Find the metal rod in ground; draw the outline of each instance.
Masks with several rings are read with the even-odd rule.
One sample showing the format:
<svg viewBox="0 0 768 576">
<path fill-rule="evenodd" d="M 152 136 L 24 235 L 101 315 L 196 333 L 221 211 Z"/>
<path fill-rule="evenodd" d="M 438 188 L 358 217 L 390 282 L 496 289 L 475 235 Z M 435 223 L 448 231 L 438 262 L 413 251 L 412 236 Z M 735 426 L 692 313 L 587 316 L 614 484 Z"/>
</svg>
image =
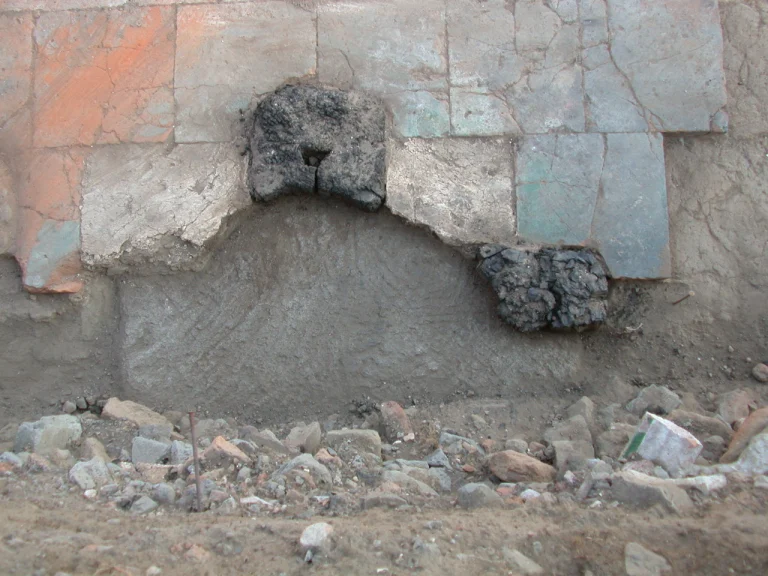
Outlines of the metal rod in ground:
<svg viewBox="0 0 768 576">
<path fill-rule="evenodd" d="M 202 494 L 200 476 L 200 472 L 198 452 L 194 416 L 194 412 L 189 412 L 190 428 L 191 438 L 193 450 L 194 471 L 195 475 L 197 512 L 202 512 Z"/>
</svg>

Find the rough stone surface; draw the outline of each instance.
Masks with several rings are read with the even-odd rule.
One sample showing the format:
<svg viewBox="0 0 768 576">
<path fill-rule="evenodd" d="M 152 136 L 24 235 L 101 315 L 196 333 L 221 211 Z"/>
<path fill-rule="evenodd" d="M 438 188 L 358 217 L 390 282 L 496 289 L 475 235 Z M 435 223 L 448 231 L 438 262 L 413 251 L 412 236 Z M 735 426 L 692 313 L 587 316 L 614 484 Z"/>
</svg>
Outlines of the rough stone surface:
<svg viewBox="0 0 768 576">
<path fill-rule="evenodd" d="M 599 435 L 595 440 L 596 455 L 600 458 L 607 457 L 614 458 L 618 458 L 634 432 L 635 426 L 623 423 L 616 423 L 611 425 L 610 429 Z"/>
<path fill-rule="evenodd" d="M 641 508 L 649 508 L 661 503 L 669 512 L 680 513 L 690 511 L 693 507 L 693 503 L 685 491 L 668 480 L 663 480 L 649 476 L 636 471 L 625 471 L 612 475 L 611 480 L 612 497 L 620 502 Z"/>
<path fill-rule="evenodd" d="M 761 363 L 757 363 L 752 370 L 752 374 L 753 378 L 759 382 L 764 383 L 768 383 L 768 365 Z"/>
<path fill-rule="evenodd" d="M 393 442 L 399 439 L 401 440 L 406 436 L 414 432 L 409 419 L 402 406 L 396 402 L 392 401 L 388 401 L 381 404 L 381 415 L 385 436 L 389 442 Z"/>
<path fill-rule="evenodd" d="M 355 87 L 381 95 L 392 110 L 395 131 L 403 137 L 434 137 L 448 135 L 450 127 L 449 114 L 445 24 L 442 3 L 435 0 L 428 0 L 415 4 L 406 0 L 395 1 L 370 5 L 351 3 L 318 5 L 318 74 L 321 82 L 344 88 Z"/>
<path fill-rule="evenodd" d="M 740 455 L 737 461 L 733 464 L 733 468 L 737 471 L 745 474 L 754 475 L 760 475 L 768 473 L 768 434 L 765 430 L 752 438 L 747 446 Z"/>
<path fill-rule="evenodd" d="M 68 475 L 70 482 L 77 484 L 83 490 L 93 489 L 112 482 L 112 477 L 104 460 L 97 457 L 87 461 L 82 461 L 75 464 L 70 470 Z"/>
<path fill-rule="evenodd" d="M 393 213 L 421 226 L 428 227 L 447 243 L 457 245 L 480 243 L 512 243 L 515 233 L 515 219 L 511 147 L 504 139 L 451 139 L 434 140 L 409 140 L 391 145 L 387 182 L 387 205 Z"/>
<path fill-rule="evenodd" d="M 631 542 L 626 545 L 625 550 L 625 568 L 627 576 L 662 576 L 664 573 L 671 572 L 672 568 L 665 558 L 655 553 L 650 551 L 638 543 Z"/>
<path fill-rule="evenodd" d="M 160 262 L 172 268 L 188 267 L 204 246 L 222 227 L 227 217 L 249 204 L 243 181 L 245 163 L 233 146 L 220 144 L 185 144 L 169 148 L 161 145 L 147 146 L 124 145 L 97 148 L 88 158 L 83 184 L 82 215 L 82 261 L 92 266 L 109 268 L 136 261 Z"/>
<path fill-rule="evenodd" d="M 130 507 L 130 511 L 135 514 L 145 514 L 153 511 L 159 507 L 159 505 L 157 502 L 145 495 L 142 495 L 136 500 L 132 503 Z"/>
<path fill-rule="evenodd" d="M 725 82 L 722 60 L 723 43 L 717 2 L 709 0 L 688 0 L 683 8 L 673 0 L 642 4 L 628 3 L 621 0 L 607 0 L 610 62 L 624 78 L 631 91 L 633 106 L 641 112 L 652 130 L 671 132 L 709 131 L 715 117 L 726 103 Z M 588 100 L 599 102 L 603 94 L 618 100 L 621 95 L 614 92 L 587 91 Z M 605 131 L 617 131 L 615 126 L 599 127 Z"/>
<path fill-rule="evenodd" d="M 312 12 L 286 2 L 267 1 L 263 2 L 222 5 L 184 6 L 178 9 L 174 92 L 177 104 L 176 142 L 204 142 L 229 141 L 240 132 L 240 119 L 242 111 L 247 109 L 255 96 L 273 91 L 286 81 L 314 74 L 316 65 L 315 24 Z"/>
<path fill-rule="evenodd" d="M 140 463 L 148 463 L 153 464 L 162 462 L 168 457 L 170 450 L 170 444 L 141 437 L 135 437 L 132 444 L 131 459 L 134 465 Z"/>
<path fill-rule="evenodd" d="M 506 398 L 555 393 L 550 383 L 574 377 L 580 368 L 583 343 L 546 334 L 534 339 L 514 332 L 495 317 L 493 296 L 470 262 L 439 241 L 385 213 L 371 214 L 311 197 L 295 197 L 255 211 L 211 258 L 210 266 L 200 273 L 122 277 L 118 280 L 122 338 L 119 352 L 126 394 L 156 408 L 186 410 L 226 406 L 232 415 L 249 422 L 258 417 L 272 423 L 282 413 L 301 420 L 336 413 L 352 399 L 374 394 L 379 401 L 400 397 L 404 386 L 417 385 L 437 397 L 455 392 L 457 382 L 469 383 L 478 395 L 502 394 Z"/>
<path fill-rule="evenodd" d="M 467 509 L 471 509 L 485 507 L 502 506 L 502 500 L 500 496 L 486 484 L 478 483 L 469 483 L 461 487 L 458 491 L 458 502 L 461 507 Z"/>
<path fill-rule="evenodd" d="M 681 398 L 675 393 L 663 386 L 653 385 L 643 389 L 638 396 L 627 404 L 626 409 L 637 416 L 641 416 L 646 412 L 662 415 L 668 414 L 677 408 L 682 402 Z"/>
<path fill-rule="evenodd" d="M 162 142 L 170 135 L 173 125 L 174 105 L 172 92 L 175 18 L 173 8 L 157 7 L 134 8 L 127 12 L 115 11 L 63 11 L 44 13 L 39 18 L 34 32 L 36 81 L 35 86 L 35 123 L 34 142 L 36 146 L 90 145 L 104 143 L 133 142 Z"/>
<path fill-rule="evenodd" d="M 768 427 L 768 406 L 754 411 L 742 424 L 736 432 L 731 441 L 725 454 L 721 457 L 720 462 L 725 464 L 734 462 L 736 461 L 752 439 Z"/>
<path fill-rule="evenodd" d="M 108 400 L 102 411 L 102 417 L 106 419 L 121 420 L 127 421 L 138 427 L 154 424 L 163 425 L 169 424 L 166 418 L 160 414 L 150 409 L 145 406 L 129 400 L 122 401 L 115 397 Z"/>
<path fill-rule="evenodd" d="M 592 237 L 592 222 L 601 182 L 605 156 L 605 138 L 599 134 L 583 134 L 563 135 L 555 134 L 526 137 L 518 144 L 516 159 L 516 181 L 518 232 L 523 239 L 533 242 L 569 245 L 583 245 Z"/>
<path fill-rule="evenodd" d="M 57 416 L 46 416 L 35 422 L 24 422 L 18 428 L 14 444 L 14 453 L 29 451 L 46 455 L 58 449 L 66 449 L 82 436 L 82 425 L 77 417 L 69 415 L 59 415 Z"/>
<path fill-rule="evenodd" d="M 303 552 L 312 551 L 313 553 L 330 551 L 332 544 L 332 536 L 334 529 L 329 523 L 319 523 L 313 524 L 304 529 L 300 537 L 299 543 Z"/>
<path fill-rule="evenodd" d="M 303 454 L 291 460 L 278 469 L 273 475 L 273 478 L 287 475 L 290 472 L 296 468 L 307 468 L 315 481 L 329 487 L 332 485 L 332 477 L 330 472 L 327 467 L 316 461 L 312 455 L 308 454 Z"/>
<path fill-rule="evenodd" d="M 645 459 L 660 465 L 671 475 L 676 476 L 683 470 L 693 465 L 701 452 L 703 447 L 696 437 L 684 429 L 670 421 L 647 412 L 622 454 L 622 458 L 628 458 L 635 453 Z"/>
<path fill-rule="evenodd" d="M 711 436 L 719 436 L 729 441 L 733 435 L 733 431 L 729 425 L 725 424 L 722 420 L 693 412 L 677 409 L 675 409 L 667 415 L 667 419 L 692 433 L 699 441 L 703 442 L 707 438 Z"/>
<path fill-rule="evenodd" d="M 326 436 L 326 441 L 329 446 L 339 452 L 343 453 L 350 450 L 355 450 L 359 452 L 368 452 L 380 457 L 381 455 L 381 439 L 377 431 L 371 430 L 342 429 L 342 430 L 328 432 Z"/>
<path fill-rule="evenodd" d="M 570 470 L 580 470 L 585 468 L 588 460 L 595 457 L 594 447 L 591 442 L 580 440 L 559 440 L 551 442 L 555 452 L 555 466 L 559 471 Z"/>
<path fill-rule="evenodd" d="M 203 452 L 201 458 L 209 467 L 214 468 L 225 466 L 232 464 L 248 464 L 252 460 L 241 450 L 222 436 L 217 436 Z"/>
<path fill-rule="evenodd" d="M 515 572 L 525 576 L 537 576 L 545 573 L 544 569 L 535 562 L 517 550 L 513 549 L 503 548 L 502 554 L 506 562 Z"/>
<path fill-rule="evenodd" d="M 314 454 L 320 446 L 322 435 L 322 431 L 319 422 L 313 422 L 307 425 L 303 423 L 293 428 L 285 439 L 284 444 L 290 449 L 296 450 L 305 453 Z"/>
<path fill-rule="evenodd" d="M 604 259 L 613 277 L 634 278 L 665 278 L 671 275 L 668 207 L 663 142 L 661 134 L 607 134 L 606 139 L 605 158 L 600 182 L 602 193 L 598 197 L 592 225 L 592 238 Z"/>
<path fill-rule="evenodd" d="M 585 418 L 582 415 L 578 414 L 567 419 L 548 429 L 544 432 L 542 437 L 546 442 L 551 443 L 555 441 L 583 441 L 592 444 L 592 438 L 591 433 Z"/>
<path fill-rule="evenodd" d="M 750 390 L 741 389 L 739 390 L 733 390 L 719 396 L 717 402 L 717 416 L 730 427 L 738 420 L 745 418 L 750 415 L 750 406 L 757 408 L 754 395 Z"/>
<path fill-rule="evenodd" d="M 512 249 L 497 245 L 486 245 L 481 248 L 479 253 L 482 260 L 480 270 L 491 283 L 500 300 L 498 311 L 502 319 L 520 331 L 527 332 L 548 327 L 559 328 L 583 328 L 602 323 L 606 318 L 606 299 L 608 287 L 604 267 L 593 253 L 587 250 L 566 250 L 546 249 L 538 251 Z"/>
<path fill-rule="evenodd" d="M 374 211 L 380 207 L 386 196 L 386 174 L 385 115 L 383 107 L 373 98 L 357 92 L 350 92 L 307 86 L 287 86 L 266 97 L 256 107 L 249 139 L 250 145 L 249 188 L 252 199 L 260 201 L 268 201 L 290 192 L 313 193 L 341 198 L 365 210 Z"/>
<path fill-rule="evenodd" d="M 556 475 L 556 471 L 553 467 L 525 454 L 518 453 L 512 450 L 508 450 L 495 453 L 491 455 L 488 462 L 491 472 L 503 482 L 546 482 L 553 481 Z"/>
<path fill-rule="evenodd" d="M 381 477 L 384 482 L 390 482 L 399 486 L 405 491 L 422 495 L 435 497 L 438 495 L 437 491 L 425 482 L 403 472 L 395 470 L 385 470 Z"/>
<path fill-rule="evenodd" d="M 24 287 L 31 292 L 49 292 L 60 293 L 77 292 L 83 285 L 80 277 L 81 265 L 79 255 L 81 244 L 80 204 L 81 200 L 80 188 L 85 156 L 81 150 L 54 149 L 28 151 L 20 159 L 19 177 L 17 181 L 17 223 L 15 256 L 21 268 Z"/>
</svg>

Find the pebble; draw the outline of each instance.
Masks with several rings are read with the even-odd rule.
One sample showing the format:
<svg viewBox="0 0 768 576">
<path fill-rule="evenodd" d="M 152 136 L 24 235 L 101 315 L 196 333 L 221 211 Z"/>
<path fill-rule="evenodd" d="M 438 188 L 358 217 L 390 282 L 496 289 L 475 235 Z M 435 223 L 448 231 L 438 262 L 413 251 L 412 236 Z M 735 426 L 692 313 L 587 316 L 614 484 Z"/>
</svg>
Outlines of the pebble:
<svg viewBox="0 0 768 576">
<path fill-rule="evenodd" d="M 759 363 L 754 366 L 752 372 L 752 376 L 759 382 L 764 383 L 768 383 L 768 365 L 764 363 Z"/>
<path fill-rule="evenodd" d="M 327 523 L 322 522 L 313 524 L 304 529 L 300 537 L 299 543 L 303 554 L 311 553 L 311 557 L 320 553 L 326 553 L 331 550 L 332 542 L 333 526 Z"/>
<path fill-rule="evenodd" d="M 525 502 L 535 500 L 541 497 L 541 493 L 535 490 L 531 489 L 526 489 L 519 495 Z"/>
<path fill-rule="evenodd" d="M 130 511 L 135 514 L 143 514 L 148 513 L 158 508 L 158 503 L 147 496 L 143 495 L 134 501 L 130 507 Z"/>
<path fill-rule="evenodd" d="M 77 405 L 73 402 L 68 400 L 63 403 L 62 408 L 62 412 L 66 413 L 67 414 L 72 414 L 77 411 Z"/>
<path fill-rule="evenodd" d="M 640 544 L 631 542 L 627 544 L 625 548 L 625 568 L 627 576 L 660 576 L 666 572 L 671 572 L 671 567 L 665 558 L 645 548 Z"/>
<path fill-rule="evenodd" d="M 470 483 L 461 487 L 458 491 L 458 503 L 462 508 L 469 509 L 491 506 L 500 506 L 502 503 L 502 499 L 496 492 L 486 485 L 481 483 Z"/>
</svg>

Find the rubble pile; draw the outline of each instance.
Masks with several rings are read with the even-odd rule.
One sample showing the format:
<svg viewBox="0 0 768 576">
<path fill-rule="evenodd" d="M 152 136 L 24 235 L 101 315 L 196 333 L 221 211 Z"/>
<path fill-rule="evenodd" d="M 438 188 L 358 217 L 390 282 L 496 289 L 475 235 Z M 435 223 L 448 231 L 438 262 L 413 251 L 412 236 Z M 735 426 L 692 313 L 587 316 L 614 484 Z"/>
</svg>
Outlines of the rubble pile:
<svg viewBox="0 0 768 576">
<path fill-rule="evenodd" d="M 477 438 L 441 427 L 439 422 L 416 421 L 417 410 L 406 410 L 394 401 L 383 403 L 354 428 L 336 428 L 335 421 L 294 424 L 282 439 L 272 431 L 238 423 L 231 419 L 201 419 L 195 424 L 201 478 L 196 478 L 189 416 L 178 412 L 159 413 L 137 403 L 111 398 L 62 415 L 48 416 L 18 425 L 11 449 L 0 455 L 0 473 L 10 478 L 33 474 L 65 475 L 67 484 L 88 500 L 136 514 L 199 512 L 248 516 L 273 515 L 300 518 L 349 514 L 374 508 L 457 507 L 461 508 L 576 505 L 597 509 L 620 506 L 656 509 L 675 514 L 687 514 L 708 498 L 721 498 L 732 484 L 764 489 L 768 484 L 768 407 L 755 409 L 753 396 L 744 390 L 721 395 L 714 413 L 692 411 L 674 391 L 662 386 L 648 386 L 626 405 L 598 406 L 587 396 L 574 403 L 537 438 Z M 301 551 L 307 561 L 325 552 L 332 543 L 332 527 L 315 522 L 302 534 Z M 200 510 L 197 501 L 198 479 L 201 492 Z"/>
</svg>

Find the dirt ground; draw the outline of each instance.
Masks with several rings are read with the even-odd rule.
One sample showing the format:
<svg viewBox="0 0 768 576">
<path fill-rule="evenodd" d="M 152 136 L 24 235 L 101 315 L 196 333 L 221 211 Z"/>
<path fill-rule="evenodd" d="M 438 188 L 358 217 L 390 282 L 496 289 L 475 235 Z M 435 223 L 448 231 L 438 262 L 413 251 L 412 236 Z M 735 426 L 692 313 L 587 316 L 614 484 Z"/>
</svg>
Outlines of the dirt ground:
<svg viewBox="0 0 768 576">
<path fill-rule="evenodd" d="M 449 509 L 376 510 L 334 518 L 294 519 L 197 515 L 171 513 L 150 517 L 138 517 L 89 503 L 79 494 L 47 485 L 45 477 L 39 477 L 32 483 L 6 485 L 2 490 L 4 505 L 0 511 L 0 533 L 5 551 L 0 557 L 0 571 L 4 574 L 53 574 L 59 571 L 72 574 L 143 574 L 151 566 L 158 566 L 163 574 L 208 575 L 235 574 L 284 575 L 301 574 L 443 574 L 460 575 L 515 574 L 504 563 L 503 548 L 516 548 L 540 564 L 545 574 L 579 576 L 590 573 L 599 576 L 624 574 L 624 547 L 628 541 L 636 542 L 666 557 L 674 575 L 764 575 L 768 569 L 768 536 L 765 531 L 768 491 L 734 488 L 688 517 L 668 516 L 656 510 L 631 512 L 621 508 L 593 510 L 578 506 L 524 506 L 513 509 L 466 512 Z M 296 542 L 310 521 L 329 521 L 334 527 L 335 548 L 330 555 L 305 565 Z M 438 545 L 440 554 L 413 550 L 415 538 Z M 199 560 L 185 555 L 192 544 L 209 551 Z"/>
</svg>

